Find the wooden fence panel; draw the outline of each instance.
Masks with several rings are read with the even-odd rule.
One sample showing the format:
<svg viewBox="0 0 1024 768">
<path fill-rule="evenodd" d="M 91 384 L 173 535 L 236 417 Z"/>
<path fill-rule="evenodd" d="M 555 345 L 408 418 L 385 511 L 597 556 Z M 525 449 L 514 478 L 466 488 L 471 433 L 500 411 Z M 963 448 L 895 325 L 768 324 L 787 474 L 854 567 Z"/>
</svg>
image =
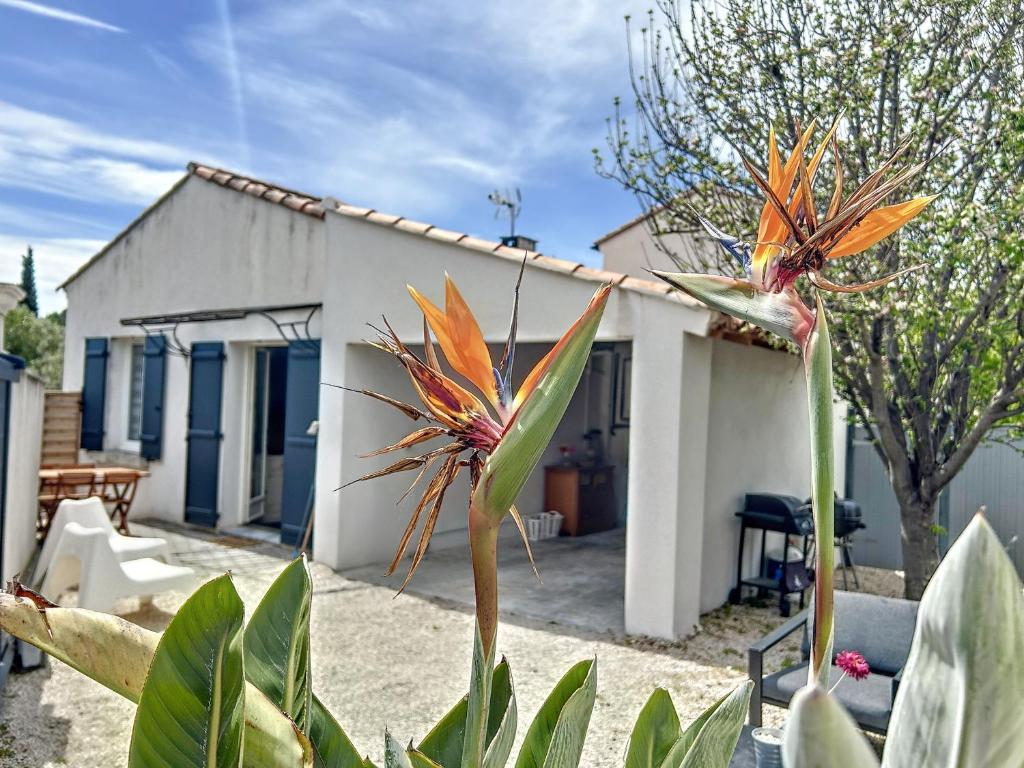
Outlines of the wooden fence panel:
<svg viewBox="0 0 1024 768">
<path fill-rule="evenodd" d="M 45 396 L 42 453 L 41 462 L 43 466 L 64 466 L 78 464 L 81 423 L 81 393 L 77 391 L 47 391 Z"/>
</svg>

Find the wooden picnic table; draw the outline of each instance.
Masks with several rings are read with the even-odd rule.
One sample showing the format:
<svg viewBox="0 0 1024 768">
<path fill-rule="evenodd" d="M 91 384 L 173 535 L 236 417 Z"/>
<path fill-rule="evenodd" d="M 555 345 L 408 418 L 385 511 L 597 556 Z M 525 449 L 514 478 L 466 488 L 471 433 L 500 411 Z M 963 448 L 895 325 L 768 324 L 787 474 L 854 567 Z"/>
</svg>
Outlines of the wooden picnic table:
<svg viewBox="0 0 1024 768">
<path fill-rule="evenodd" d="M 37 523 L 37 534 L 44 540 L 59 503 L 65 499 L 81 499 L 97 496 L 110 506 L 111 521 L 117 520 L 118 530 L 124 534 L 128 533 L 127 519 L 135 496 L 138 480 L 149 476 L 149 472 L 135 468 L 118 466 L 106 467 L 74 466 L 42 469 L 39 473 L 39 509 Z"/>
</svg>

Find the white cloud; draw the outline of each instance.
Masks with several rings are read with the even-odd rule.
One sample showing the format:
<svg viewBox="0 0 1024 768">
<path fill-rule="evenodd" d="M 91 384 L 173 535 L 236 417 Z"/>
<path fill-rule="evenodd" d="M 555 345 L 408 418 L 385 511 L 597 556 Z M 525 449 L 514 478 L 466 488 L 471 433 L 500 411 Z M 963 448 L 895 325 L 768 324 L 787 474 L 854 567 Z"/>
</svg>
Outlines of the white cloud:
<svg viewBox="0 0 1024 768">
<path fill-rule="evenodd" d="M 45 17 L 78 25 L 110 32 L 124 33 L 126 30 L 108 23 L 83 15 L 27 0 L 0 0 L 0 6 L 4 6 Z"/>
<path fill-rule="evenodd" d="M 21 258 L 28 243 L 33 246 L 37 288 L 41 313 L 46 314 L 63 309 L 65 305 L 64 294 L 56 292 L 55 288 L 105 245 L 105 240 L 77 238 L 44 238 L 0 233 L 0 282 L 20 282 Z"/>
<path fill-rule="evenodd" d="M 103 133 L 66 119 L 24 109 L 12 104 L 0 101 L 0 185 L 21 188 L 70 198 L 104 202 L 147 204 L 162 193 L 180 177 L 189 156 L 185 150 L 167 144 Z"/>
<path fill-rule="evenodd" d="M 442 215 L 471 188 L 530 184 L 554 163 L 576 162 L 589 173 L 589 150 L 603 135 L 603 125 L 594 125 L 594 108 L 607 107 L 626 87 L 623 13 L 644 9 L 634 0 L 610 10 L 608 2 L 531 0 L 512 4 L 472 3 L 456 0 L 417 4 L 394 1 L 374 3 L 372 12 L 347 0 L 322 0 L 306 3 L 267 2 L 235 11 L 232 28 L 236 62 L 226 57 L 222 30 L 215 24 L 195 30 L 191 50 L 229 81 L 239 72 L 251 142 L 265 150 L 254 158 L 254 172 L 277 178 L 303 178 L 315 189 L 354 202 L 409 215 Z"/>
</svg>

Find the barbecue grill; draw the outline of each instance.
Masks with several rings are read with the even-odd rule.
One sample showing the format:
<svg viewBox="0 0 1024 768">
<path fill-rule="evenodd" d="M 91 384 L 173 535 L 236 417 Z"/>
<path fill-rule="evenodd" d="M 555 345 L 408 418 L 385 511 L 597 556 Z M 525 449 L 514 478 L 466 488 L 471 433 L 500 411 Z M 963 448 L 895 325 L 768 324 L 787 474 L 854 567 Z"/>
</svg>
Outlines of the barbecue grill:
<svg viewBox="0 0 1024 768">
<path fill-rule="evenodd" d="M 737 562 L 737 576 L 736 585 L 731 591 L 729 597 L 731 603 L 738 604 L 741 600 L 743 587 L 754 587 L 758 592 L 771 591 L 779 593 L 779 607 L 782 617 L 790 614 L 788 595 L 795 593 L 800 594 L 800 609 L 804 607 L 804 592 L 811 584 L 812 578 L 805 566 L 808 549 L 808 537 L 814 535 L 813 517 L 810 505 L 796 497 L 778 494 L 750 493 L 745 496 L 744 509 L 736 514 L 741 519 L 741 532 Z M 803 537 L 803 559 L 798 562 L 787 562 L 788 541 L 783 547 L 783 562 L 771 569 L 765 555 L 767 531 Z M 743 555 L 747 529 L 761 530 L 760 558 L 757 575 L 743 578 Z"/>
</svg>

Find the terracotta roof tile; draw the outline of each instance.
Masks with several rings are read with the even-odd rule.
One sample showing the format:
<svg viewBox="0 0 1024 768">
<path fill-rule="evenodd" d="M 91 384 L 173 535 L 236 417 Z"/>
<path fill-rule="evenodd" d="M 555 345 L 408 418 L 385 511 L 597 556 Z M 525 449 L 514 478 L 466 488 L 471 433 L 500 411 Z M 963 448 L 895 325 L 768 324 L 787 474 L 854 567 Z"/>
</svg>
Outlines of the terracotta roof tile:
<svg viewBox="0 0 1024 768">
<path fill-rule="evenodd" d="M 625 279 L 626 275 L 599 269 L 595 269 L 581 265 L 572 273 L 578 277 L 591 280 L 598 282 L 610 282 L 617 285 Z"/>
<path fill-rule="evenodd" d="M 339 203 L 335 209 L 337 212 L 347 216 L 364 218 L 375 211 L 372 209 L 365 208 Z"/>
<path fill-rule="evenodd" d="M 459 243 L 469 236 L 464 233 L 461 233 L 435 227 L 428 231 L 426 236 L 435 239 L 451 243 Z"/>
<path fill-rule="evenodd" d="M 413 234 L 420 235 L 424 235 L 433 229 L 433 225 L 404 218 L 396 222 L 394 226 L 397 229 Z"/>
<path fill-rule="evenodd" d="M 325 216 L 320 204 L 321 198 L 267 183 L 262 181 L 221 169 L 192 163 L 189 167 L 189 172 L 198 177 L 232 190 L 243 192 L 275 204 L 281 204 L 292 210 L 321 219 Z"/>
<path fill-rule="evenodd" d="M 569 274 L 574 274 L 578 269 L 582 267 L 580 263 L 554 257 L 537 254 L 530 260 L 537 265 L 548 270 L 561 272 Z"/>
<path fill-rule="evenodd" d="M 369 221 L 386 226 L 394 226 L 401 218 L 400 216 L 381 213 L 376 211 L 373 211 L 365 216 Z"/>
<path fill-rule="evenodd" d="M 493 253 L 498 256 L 519 262 L 523 261 L 524 253 L 527 255 L 528 259 L 535 260 L 539 255 L 534 252 L 528 251 L 521 248 L 511 248 L 507 246 L 499 244 L 493 249 Z"/>
<path fill-rule="evenodd" d="M 467 235 L 458 241 L 459 245 L 476 250 L 494 254 L 496 248 L 500 247 L 499 243 Z M 520 253 L 520 259 L 523 257 Z"/>
</svg>

